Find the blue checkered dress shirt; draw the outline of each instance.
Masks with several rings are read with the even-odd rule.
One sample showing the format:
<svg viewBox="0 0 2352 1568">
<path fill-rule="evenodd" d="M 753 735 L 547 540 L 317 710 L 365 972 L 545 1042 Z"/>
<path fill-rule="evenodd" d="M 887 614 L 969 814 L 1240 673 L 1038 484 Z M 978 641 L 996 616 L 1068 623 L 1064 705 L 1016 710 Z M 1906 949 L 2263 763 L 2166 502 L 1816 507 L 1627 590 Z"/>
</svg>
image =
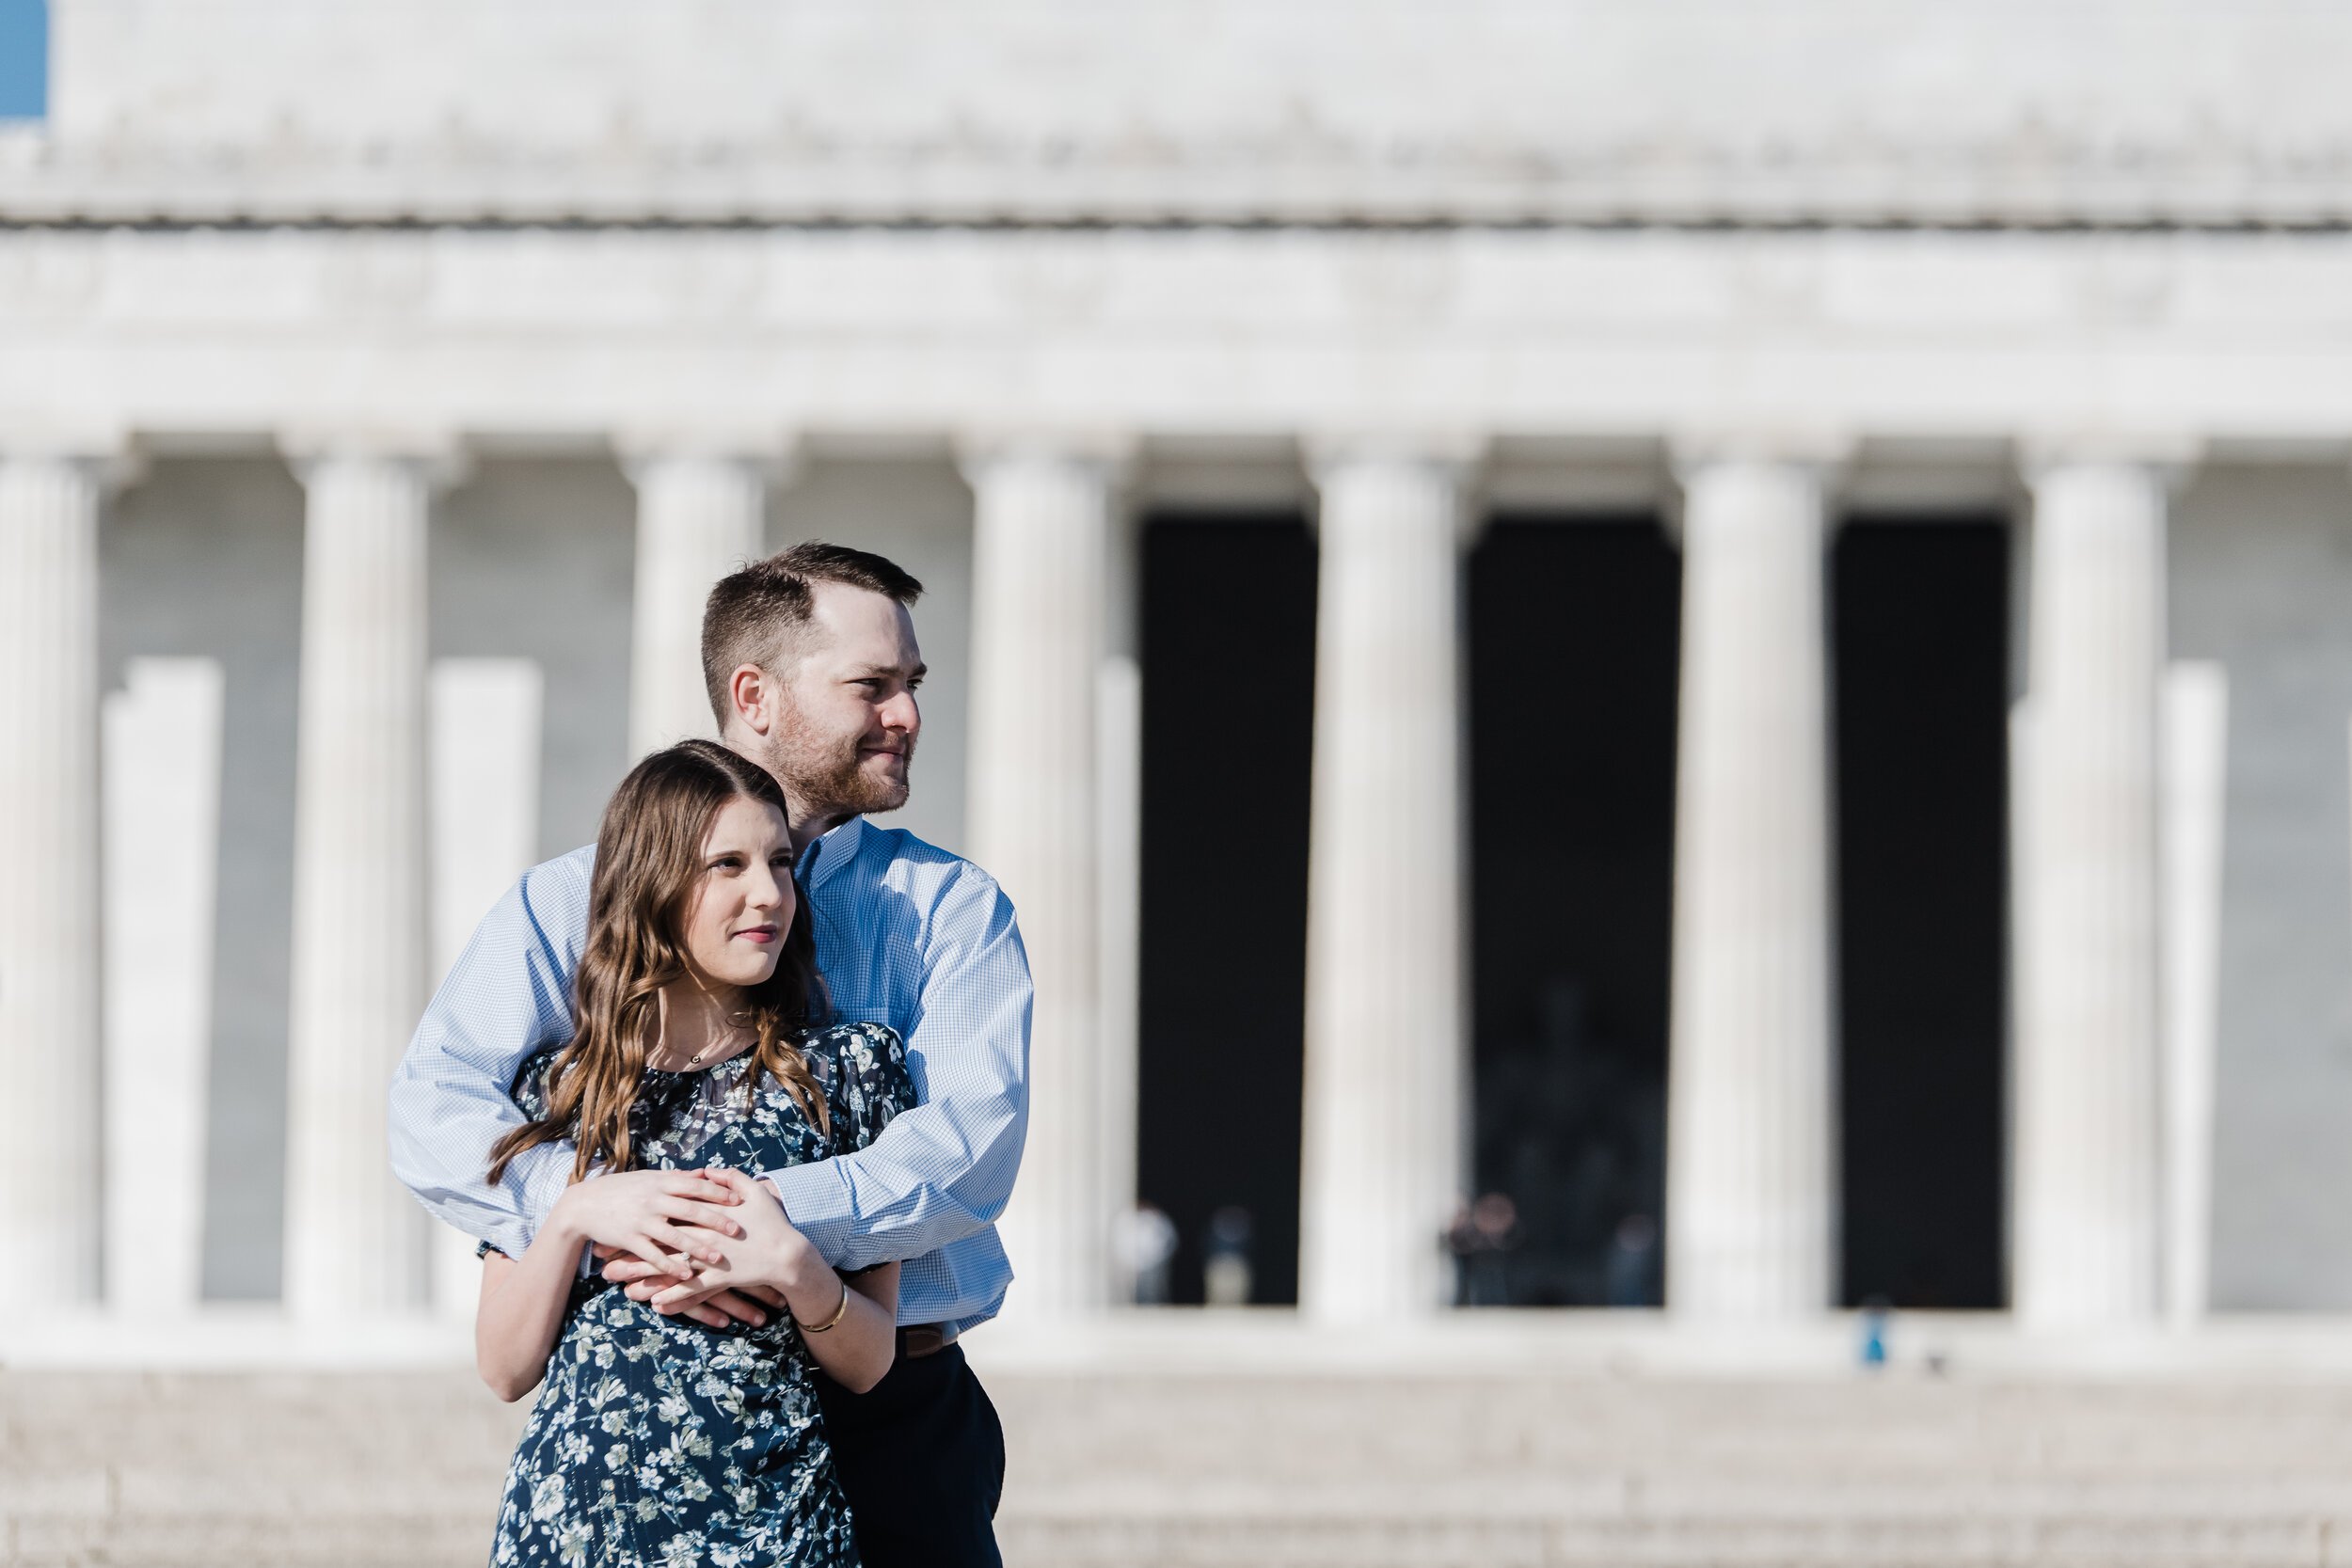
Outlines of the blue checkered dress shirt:
<svg viewBox="0 0 2352 1568">
<path fill-rule="evenodd" d="M 986 872 L 902 831 L 879 829 L 854 817 L 804 849 L 798 871 L 816 923 L 817 955 L 838 1019 L 887 1023 L 903 1037 L 919 1100 L 863 1151 L 769 1173 L 793 1221 L 830 1262 L 846 1270 L 902 1260 L 899 1322 L 970 1326 L 996 1313 L 1012 1275 L 993 1223 L 1010 1192 L 1025 1138 L 1032 983 L 1010 902 Z M 485 918 L 427 1008 L 390 1085 L 389 1145 L 395 1174 L 437 1218 L 516 1256 L 567 1183 L 575 1153 L 567 1143 L 525 1151 L 494 1187 L 485 1180 L 492 1143 L 523 1119 L 507 1091 L 524 1059 L 570 1037 L 572 979 L 586 936 L 593 848 L 583 848 L 529 870 Z"/>
</svg>

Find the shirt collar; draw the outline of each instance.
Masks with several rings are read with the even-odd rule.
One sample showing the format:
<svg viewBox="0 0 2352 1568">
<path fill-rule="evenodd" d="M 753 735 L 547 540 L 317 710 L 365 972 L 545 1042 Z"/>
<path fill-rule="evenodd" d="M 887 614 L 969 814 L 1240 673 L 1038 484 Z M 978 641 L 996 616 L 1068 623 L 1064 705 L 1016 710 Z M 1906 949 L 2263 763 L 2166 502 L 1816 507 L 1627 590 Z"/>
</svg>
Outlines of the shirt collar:
<svg viewBox="0 0 2352 1568">
<path fill-rule="evenodd" d="M 855 858 L 862 845 L 866 825 L 862 816 L 852 816 L 819 837 L 803 851 L 803 861 L 814 860 L 814 868 L 805 872 L 804 879 L 812 888 L 825 883 Z"/>
</svg>

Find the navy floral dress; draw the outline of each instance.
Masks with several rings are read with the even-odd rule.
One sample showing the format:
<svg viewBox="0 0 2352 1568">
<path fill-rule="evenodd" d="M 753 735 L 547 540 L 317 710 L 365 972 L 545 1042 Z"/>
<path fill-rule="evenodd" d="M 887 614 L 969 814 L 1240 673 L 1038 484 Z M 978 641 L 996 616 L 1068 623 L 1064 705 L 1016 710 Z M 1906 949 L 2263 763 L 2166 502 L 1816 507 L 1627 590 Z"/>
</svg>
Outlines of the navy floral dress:
<svg viewBox="0 0 2352 1568">
<path fill-rule="evenodd" d="M 815 1365 L 788 1314 L 776 1313 L 765 1327 L 712 1330 L 683 1317 L 664 1317 L 593 1275 L 576 1285 L 547 1376 L 512 1463 L 491 1563 L 556 1568 L 854 1568 L 858 1559 L 812 1383 Z M 684 1169 L 719 1165 L 755 1173 L 863 1148 L 914 1095 L 898 1036 L 880 1023 L 847 1023 L 809 1034 L 801 1048 L 825 1095 L 833 1136 L 822 1137 L 783 1086 L 763 1073 L 754 1085 L 750 1053 L 696 1072 L 646 1071 L 631 1127 L 641 1167 Z M 527 1114 L 540 1115 L 550 1054 L 526 1067 L 516 1098 Z"/>
</svg>

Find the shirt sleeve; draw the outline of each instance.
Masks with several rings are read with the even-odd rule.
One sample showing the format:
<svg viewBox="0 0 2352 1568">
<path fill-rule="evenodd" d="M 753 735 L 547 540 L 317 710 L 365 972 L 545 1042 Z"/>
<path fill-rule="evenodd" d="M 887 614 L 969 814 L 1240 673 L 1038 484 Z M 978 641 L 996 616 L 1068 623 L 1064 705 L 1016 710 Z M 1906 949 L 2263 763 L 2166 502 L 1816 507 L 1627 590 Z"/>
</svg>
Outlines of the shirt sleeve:
<svg viewBox="0 0 2352 1568">
<path fill-rule="evenodd" d="M 585 938 L 591 851 L 582 850 L 529 871 L 485 916 L 425 1011 L 389 1086 L 387 1138 L 395 1175 L 436 1217 L 511 1256 L 520 1256 L 569 1180 L 575 1152 L 569 1141 L 539 1146 L 517 1156 L 495 1186 L 485 1180 L 491 1148 L 501 1135 L 526 1119 L 511 1094 L 518 1070 L 532 1055 L 565 1043 L 571 1036 L 571 982 Z"/>
<path fill-rule="evenodd" d="M 923 1256 L 993 1224 L 1009 1196 L 1025 1135 L 1032 983 L 1011 903 L 986 874 L 966 865 L 932 911 L 922 988 L 905 1046 L 921 1102 L 901 1110 L 866 1148 L 822 1161 L 766 1172 L 793 1223 L 832 1265 L 850 1272 Z"/>
</svg>

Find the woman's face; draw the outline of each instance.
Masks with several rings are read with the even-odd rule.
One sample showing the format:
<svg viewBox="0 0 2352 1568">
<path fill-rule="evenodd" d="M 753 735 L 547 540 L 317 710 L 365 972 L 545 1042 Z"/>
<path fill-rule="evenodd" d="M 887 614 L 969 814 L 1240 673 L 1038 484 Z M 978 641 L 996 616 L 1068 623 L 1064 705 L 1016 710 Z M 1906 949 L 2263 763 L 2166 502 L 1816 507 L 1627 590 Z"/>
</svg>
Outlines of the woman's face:
<svg viewBox="0 0 2352 1568">
<path fill-rule="evenodd" d="M 745 797 L 729 800 L 714 816 L 702 844 L 701 868 L 686 907 L 684 939 L 689 966 L 704 983 L 750 989 L 765 982 L 774 972 L 797 906 L 791 873 L 792 852 L 785 816 L 771 804 Z"/>
</svg>

